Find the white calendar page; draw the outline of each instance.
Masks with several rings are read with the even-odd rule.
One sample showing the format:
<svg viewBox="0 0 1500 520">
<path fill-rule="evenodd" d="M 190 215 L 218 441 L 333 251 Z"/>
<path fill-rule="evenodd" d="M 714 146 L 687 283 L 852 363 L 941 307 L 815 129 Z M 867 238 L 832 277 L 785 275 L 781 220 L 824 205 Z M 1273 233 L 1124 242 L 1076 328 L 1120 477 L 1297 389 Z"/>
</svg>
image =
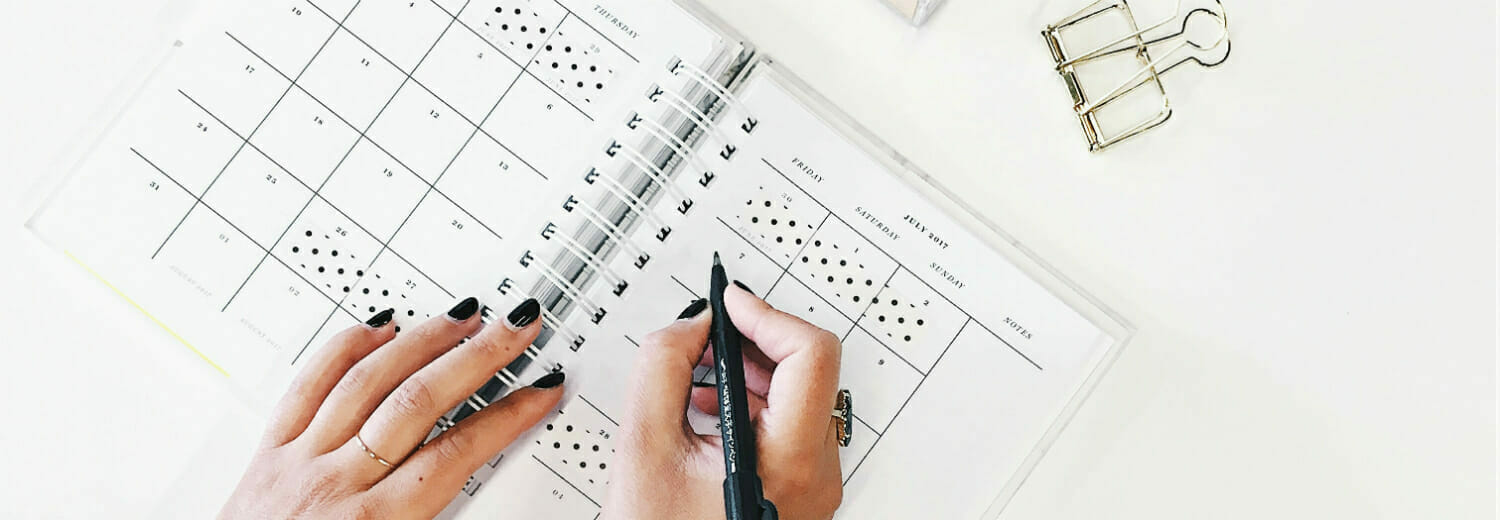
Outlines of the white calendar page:
<svg viewBox="0 0 1500 520">
<path fill-rule="evenodd" d="M 269 0 L 209 11 L 32 225 L 37 231 L 137 305 L 211 364 L 265 401 L 329 335 L 393 306 L 398 326 L 409 326 L 472 294 L 501 312 L 546 278 L 517 260 L 531 252 L 540 263 L 559 256 L 560 241 L 539 236 L 549 224 L 564 233 L 597 225 L 564 201 L 609 208 L 602 182 L 585 182 L 586 171 L 616 178 L 668 141 L 650 135 L 648 121 L 671 122 L 670 97 L 691 84 L 668 63 L 723 63 L 724 34 L 668 0 L 425 0 Z M 638 339 L 667 322 L 690 301 L 705 294 L 710 253 L 723 253 L 731 273 L 773 304 L 838 334 L 845 344 L 841 382 L 855 395 L 854 445 L 840 450 L 847 494 L 840 518 L 979 518 L 1015 486 L 1123 335 L 1100 326 L 1050 289 L 1066 285 L 1015 264 L 946 211 L 950 203 L 929 199 L 817 108 L 775 67 L 758 66 L 661 192 L 621 239 L 563 316 L 537 366 L 564 365 L 570 392 L 558 411 L 473 476 L 442 516 L 593 519 L 600 515 Z M 711 433 L 713 420 L 694 414 L 695 428 Z M 533 380 L 532 374 L 509 374 L 509 384 Z"/>
<path fill-rule="evenodd" d="M 731 107 L 675 184 L 656 206 L 655 221 L 673 228 L 665 241 L 654 224 L 642 225 L 632 238 L 652 259 L 639 268 L 634 254 L 620 254 L 610 269 L 631 282 L 620 296 L 604 284 L 590 294 L 591 304 L 607 311 L 605 320 L 573 319 L 569 326 L 589 339 L 570 362 L 571 397 L 561 412 L 570 424 L 609 434 L 626 411 L 625 389 L 640 338 L 666 322 L 691 301 L 706 296 L 711 252 L 723 255 L 730 273 L 772 304 L 837 334 L 844 342 L 840 385 L 853 391 L 856 420 L 852 446 L 840 450 L 846 496 L 838 518 L 981 518 L 1030 462 L 1036 450 L 1120 339 L 1092 322 L 895 175 L 868 151 L 817 116 L 774 69 L 760 66 L 737 94 L 744 107 Z M 530 443 L 535 459 L 573 482 L 604 483 L 609 477 L 597 463 L 607 457 L 573 451 L 571 442 L 552 442 L 557 433 L 538 431 Z M 700 433 L 716 432 L 713 419 L 689 413 Z M 751 134 L 735 127 L 748 113 L 760 122 Z M 577 485 L 577 490 L 598 501 L 604 486 Z M 727 141 L 737 148 L 731 160 L 714 154 Z M 600 157 L 600 169 L 619 169 L 621 161 Z M 682 196 L 694 202 L 688 213 L 677 211 Z M 704 186 L 702 171 L 713 171 L 713 180 Z"/>
<path fill-rule="evenodd" d="M 579 160 L 599 125 L 627 117 L 622 110 L 643 95 L 671 58 L 706 63 L 725 43 L 719 35 L 671 4 L 631 0 L 596 2 L 540 0 L 272 0 L 209 6 L 103 140 L 31 224 L 39 233 L 118 291 L 243 389 L 282 379 L 322 340 L 388 306 L 397 308 L 397 326 L 410 325 L 471 294 L 502 310 L 514 304 L 495 293 L 495 285 L 521 268 L 516 262 L 564 194 L 579 184 Z M 274 397 L 275 383 L 267 383 L 255 398 Z"/>
</svg>

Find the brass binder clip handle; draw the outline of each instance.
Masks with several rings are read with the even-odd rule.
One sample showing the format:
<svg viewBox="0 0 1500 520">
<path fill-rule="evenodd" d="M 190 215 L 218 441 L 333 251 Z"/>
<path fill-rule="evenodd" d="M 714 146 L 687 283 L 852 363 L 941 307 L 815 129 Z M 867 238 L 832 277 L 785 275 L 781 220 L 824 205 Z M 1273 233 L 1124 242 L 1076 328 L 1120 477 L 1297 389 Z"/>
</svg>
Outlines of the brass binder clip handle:
<svg viewBox="0 0 1500 520">
<path fill-rule="evenodd" d="M 1161 76 L 1180 65 L 1191 62 L 1204 67 L 1215 67 L 1227 61 L 1231 49 L 1226 11 L 1220 0 L 1214 0 L 1215 8 L 1196 8 L 1182 14 L 1182 0 L 1178 0 L 1173 14 L 1142 27 L 1138 24 L 1127 0 L 1096 0 L 1076 12 L 1045 28 L 1043 34 L 1056 65 L 1055 69 L 1062 77 L 1074 101 L 1074 108 L 1093 153 L 1162 125 L 1172 116 L 1172 110 Z M 1110 133 L 1101 122 L 1100 110 L 1138 90 L 1150 86 L 1160 97 L 1160 109 L 1131 123 L 1128 119 L 1121 130 Z M 1079 67 L 1125 53 L 1132 53 L 1141 66 L 1102 94 L 1097 96 L 1090 94 L 1080 79 Z M 1064 40 L 1063 31 L 1076 30 L 1090 22 L 1099 22 L 1112 13 L 1118 13 L 1128 28 L 1126 34 L 1082 53 L 1071 56 Z M 1196 38 L 1189 35 L 1189 26 L 1195 19 L 1212 22 L 1213 36 L 1209 38 Z M 1151 36 L 1176 21 L 1182 22 L 1179 30 L 1171 34 Z M 1201 57 L 1220 47 L 1224 49 L 1222 56 L 1206 61 Z"/>
</svg>

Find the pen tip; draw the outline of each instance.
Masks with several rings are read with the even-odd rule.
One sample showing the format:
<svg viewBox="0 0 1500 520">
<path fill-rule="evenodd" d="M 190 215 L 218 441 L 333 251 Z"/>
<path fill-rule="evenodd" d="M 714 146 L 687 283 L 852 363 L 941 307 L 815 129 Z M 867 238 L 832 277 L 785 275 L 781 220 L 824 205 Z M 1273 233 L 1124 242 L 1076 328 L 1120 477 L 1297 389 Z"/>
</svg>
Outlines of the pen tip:
<svg viewBox="0 0 1500 520">
<path fill-rule="evenodd" d="M 716 251 L 713 256 L 713 263 L 716 267 L 717 266 L 721 265 L 720 257 L 718 252 Z"/>
</svg>

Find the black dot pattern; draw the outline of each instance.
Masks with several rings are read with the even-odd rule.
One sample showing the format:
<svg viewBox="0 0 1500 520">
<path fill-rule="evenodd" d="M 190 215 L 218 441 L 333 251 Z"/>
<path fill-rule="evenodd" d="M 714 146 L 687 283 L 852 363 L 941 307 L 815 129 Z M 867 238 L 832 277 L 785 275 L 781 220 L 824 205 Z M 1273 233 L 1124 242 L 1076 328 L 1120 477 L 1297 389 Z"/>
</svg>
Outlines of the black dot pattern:
<svg viewBox="0 0 1500 520">
<path fill-rule="evenodd" d="M 356 284 L 359 277 L 353 274 L 366 259 L 346 249 L 349 245 L 347 240 L 338 235 L 310 227 L 301 227 L 288 234 L 279 247 L 277 256 L 309 283 L 332 297 L 349 292 L 349 287 Z"/>
<path fill-rule="evenodd" d="M 507 0 L 494 3 L 488 15 L 478 29 L 481 35 L 519 61 L 523 62 L 531 58 L 550 36 L 558 20 L 552 15 L 545 16 L 532 8 L 532 4 L 524 0 Z"/>
<path fill-rule="evenodd" d="M 876 297 L 871 298 L 870 306 L 865 312 L 866 323 L 874 324 L 869 329 L 882 335 L 886 341 L 909 343 L 922 337 L 922 332 L 927 328 L 927 303 L 908 298 L 892 287 L 886 286 Z"/>
<path fill-rule="evenodd" d="M 551 89 L 581 109 L 585 109 L 601 97 L 609 88 L 618 68 L 629 64 L 629 58 L 616 46 L 576 20 L 569 19 L 564 21 L 544 37 L 536 40 L 533 47 L 526 47 L 525 57 L 521 62 L 528 64 L 528 70 Z"/>
<path fill-rule="evenodd" d="M 748 238 L 763 250 L 783 260 L 791 260 L 798 250 L 802 249 L 816 229 L 815 223 L 796 217 L 792 208 L 784 196 L 775 193 L 761 185 L 754 196 L 746 198 L 736 217 L 737 224 Z"/>
<path fill-rule="evenodd" d="M 405 279 L 397 280 L 377 271 L 371 272 L 366 276 L 364 270 L 357 270 L 353 272 L 359 278 L 356 285 L 341 288 L 342 293 L 348 294 L 344 298 L 344 307 L 356 316 L 369 315 L 387 309 L 395 309 L 395 320 L 398 333 L 403 325 L 408 326 L 433 316 L 430 309 L 422 309 L 413 298 Z"/>
<path fill-rule="evenodd" d="M 877 291 L 877 284 L 883 285 L 885 279 L 876 280 L 866 265 L 858 259 L 858 252 L 824 239 L 818 238 L 811 241 L 809 247 L 804 248 L 796 261 L 801 264 L 800 269 L 809 280 L 820 283 L 811 284 L 821 292 L 831 292 L 835 298 L 847 300 L 856 304 L 864 304 L 869 297 Z"/>
<path fill-rule="evenodd" d="M 535 443 L 543 449 L 536 454 L 548 467 L 584 491 L 601 490 L 608 485 L 608 470 L 615 451 L 614 446 L 613 424 L 586 405 L 576 400 L 554 414 L 544 425 Z"/>
</svg>

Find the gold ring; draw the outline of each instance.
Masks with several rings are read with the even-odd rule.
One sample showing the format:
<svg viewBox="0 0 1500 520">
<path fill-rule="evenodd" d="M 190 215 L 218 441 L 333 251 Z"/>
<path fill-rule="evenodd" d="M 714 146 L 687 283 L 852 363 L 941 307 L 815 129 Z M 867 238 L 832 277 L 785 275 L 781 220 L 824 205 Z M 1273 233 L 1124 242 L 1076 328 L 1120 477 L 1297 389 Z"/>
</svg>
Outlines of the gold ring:
<svg viewBox="0 0 1500 520">
<path fill-rule="evenodd" d="M 371 459 L 389 469 L 394 469 L 396 465 L 373 452 L 360 437 L 358 433 L 353 438 L 362 451 Z"/>
<path fill-rule="evenodd" d="M 853 428 L 851 426 L 853 420 L 852 393 L 846 389 L 841 389 L 838 394 L 835 407 L 832 413 L 837 429 L 837 441 L 841 447 L 847 447 L 851 444 Z"/>
</svg>

